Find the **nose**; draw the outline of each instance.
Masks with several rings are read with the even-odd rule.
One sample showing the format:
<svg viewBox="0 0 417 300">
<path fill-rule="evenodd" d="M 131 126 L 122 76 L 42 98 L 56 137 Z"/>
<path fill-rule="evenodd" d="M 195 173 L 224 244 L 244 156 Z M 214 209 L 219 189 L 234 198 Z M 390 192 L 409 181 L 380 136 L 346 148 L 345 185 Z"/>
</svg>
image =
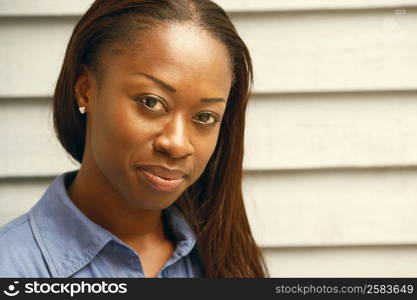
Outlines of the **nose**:
<svg viewBox="0 0 417 300">
<path fill-rule="evenodd" d="M 165 153 L 173 158 L 183 158 L 188 156 L 194 153 L 194 149 L 190 141 L 187 125 L 186 121 L 183 116 L 177 114 L 170 119 L 164 126 L 161 132 L 154 142 L 154 146 L 155 150 Z"/>
</svg>

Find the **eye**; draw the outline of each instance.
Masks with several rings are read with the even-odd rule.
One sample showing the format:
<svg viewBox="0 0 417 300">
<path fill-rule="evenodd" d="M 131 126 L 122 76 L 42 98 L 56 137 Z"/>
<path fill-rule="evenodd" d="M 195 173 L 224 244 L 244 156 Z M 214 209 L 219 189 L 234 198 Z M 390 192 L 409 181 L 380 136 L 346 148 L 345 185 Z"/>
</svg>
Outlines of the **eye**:
<svg viewBox="0 0 417 300">
<path fill-rule="evenodd" d="M 203 113 L 199 113 L 194 120 L 207 126 L 214 126 L 215 123 L 219 122 L 219 118 L 217 114 L 210 112 L 201 112 Z"/>
<path fill-rule="evenodd" d="M 150 110 L 158 112 L 166 112 L 167 110 L 165 104 L 158 98 L 154 96 L 147 95 L 145 96 L 139 97 L 138 99 L 143 105 L 145 107 Z"/>
</svg>

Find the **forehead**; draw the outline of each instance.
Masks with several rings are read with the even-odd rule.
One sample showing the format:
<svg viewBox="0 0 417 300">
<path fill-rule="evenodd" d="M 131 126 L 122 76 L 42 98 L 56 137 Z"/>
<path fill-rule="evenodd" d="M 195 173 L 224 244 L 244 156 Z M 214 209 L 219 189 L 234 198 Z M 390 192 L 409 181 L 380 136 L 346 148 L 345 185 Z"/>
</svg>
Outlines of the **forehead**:
<svg viewBox="0 0 417 300">
<path fill-rule="evenodd" d="M 209 88 L 217 87 L 222 91 L 230 88 L 232 77 L 232 69 L 228 52 L 225 45 L 205 30 L 191 23 L 169 24 L 158 25 L 149 30 L 133 33 L 134 43 L 129 46 L 117 45 L 121 50 L 118 54 L 104 53 L 103 58 L 105 69 L 106 77 L 116 77 L 134 75 L 138 72 L 144 72 L 168 78 L 172 84 L 186 86 L 187 82 L 191 85 L 195 85 L 197 81 L 201 87 L 205 85 Z"/>
</svg>

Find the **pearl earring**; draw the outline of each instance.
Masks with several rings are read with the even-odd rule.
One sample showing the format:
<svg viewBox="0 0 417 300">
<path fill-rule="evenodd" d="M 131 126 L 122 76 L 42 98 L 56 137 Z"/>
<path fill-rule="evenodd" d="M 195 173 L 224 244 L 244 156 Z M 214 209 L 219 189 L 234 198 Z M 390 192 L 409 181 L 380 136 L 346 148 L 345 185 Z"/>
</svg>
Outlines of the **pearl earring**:
<svg viewBox="0 0 417 300">
<path fill-rule="evenodd" d="M 81 106 L 80 105 L 79 110 L 81 114 L 85 114 L 86 107 L 85 106 Z"/>
</svg>

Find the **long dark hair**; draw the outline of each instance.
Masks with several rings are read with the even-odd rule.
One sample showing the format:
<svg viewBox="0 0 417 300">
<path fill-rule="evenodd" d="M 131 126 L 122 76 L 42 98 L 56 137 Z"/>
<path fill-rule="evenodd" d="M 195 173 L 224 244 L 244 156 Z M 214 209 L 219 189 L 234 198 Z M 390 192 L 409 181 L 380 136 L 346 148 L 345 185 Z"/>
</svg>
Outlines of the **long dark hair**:
<svg viewBox="0 0 417 300">
<path fill-rule="evenodd" d="M 81 163 L 84 151 L 86 124 L 85 116 L 78 113 L 74 92 L 75 83 L 85 65 L 99 73 L 101 54 L 117 42 L 127 43 L 134 32 L 142 30 L 158 23 L 183 22 L 191 22 L 209 32 L 226 46 L 232 63 L 234 78 L 222 123 L 217 144 L 213 154 L 200 178 L 182 194 L 177 203 L 197 235 L 197 246 L 199 255 L 204 268 L 206 277 L 265 277 L 267 272 L 263 256 L 252 235 L 245 210 L 242 192 L 242 166 L 244 150 L 244 136 L 245 112 L 252 84 L 252 66 L 249 52 L 224 10 L 210 0 L 96 0 L 76 25 L 68 45 L 63 64 L 57 83 L 54 96 L 54 125 L 57 136 L 61 144 L 74 159 Z"/>
</svg>

